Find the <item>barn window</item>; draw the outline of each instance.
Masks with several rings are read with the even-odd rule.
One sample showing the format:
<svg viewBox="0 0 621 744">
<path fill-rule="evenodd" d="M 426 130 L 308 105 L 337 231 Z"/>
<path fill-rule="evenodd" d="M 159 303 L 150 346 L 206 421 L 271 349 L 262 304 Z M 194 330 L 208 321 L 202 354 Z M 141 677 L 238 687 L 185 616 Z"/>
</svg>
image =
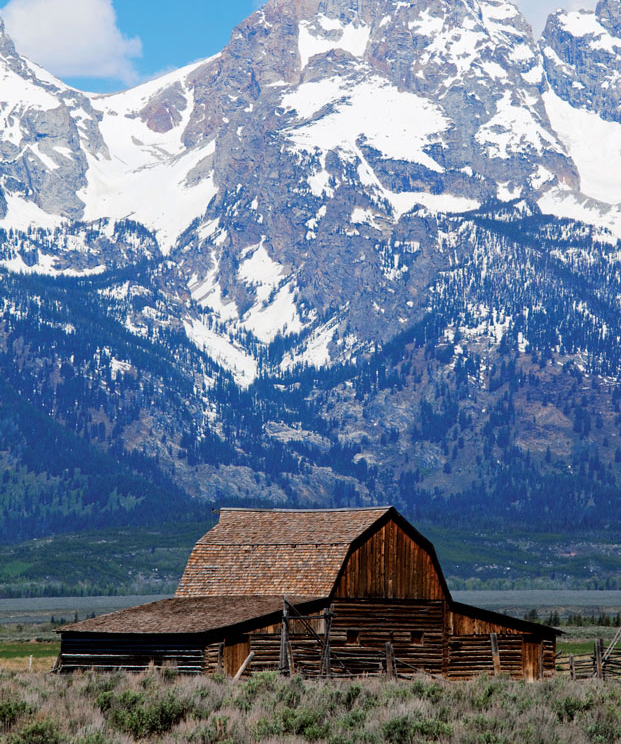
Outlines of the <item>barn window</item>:
<svg viewBox="0 0 621 744">
<path fill-rule="evenodd" d="M 355 629 L 347 629 L 347 636 L 346 645 L 355 645 L 359 644 L 360 636 L 360 631 Z"/>
<path fill-rule="evenodd" d="M 410 643 L 416 645 L 423 645 L 424 641 L 424 633 L 421 631 L 411 631 L 411 638 Z"/>
</svg>

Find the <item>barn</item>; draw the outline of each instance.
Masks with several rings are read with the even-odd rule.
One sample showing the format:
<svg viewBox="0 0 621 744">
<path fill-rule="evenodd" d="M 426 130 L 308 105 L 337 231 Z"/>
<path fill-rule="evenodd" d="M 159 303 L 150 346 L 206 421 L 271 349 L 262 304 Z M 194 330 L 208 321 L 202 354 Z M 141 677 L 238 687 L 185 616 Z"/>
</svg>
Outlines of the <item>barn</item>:
<svg viewBox="0 0 621 744">
<path fill-rule="evenodd" d="M 219 523 L 198 541 L 191 554 L 174 598 L 100 616 L 61 628 L 61 671 L 89 668 L 142 670 L 149 665 L 174 665 L 182 672 L 239 674 L 272 669 L 309 676 L 410 675 L 421 672 L 462 680 L 486 673 L 533 680 L 554 675 L 557 630 L 455 602 L 451 596 L 432 544 L 392 507 L 358 509 L 296 510 L 221 509 Z"/>
</svg>

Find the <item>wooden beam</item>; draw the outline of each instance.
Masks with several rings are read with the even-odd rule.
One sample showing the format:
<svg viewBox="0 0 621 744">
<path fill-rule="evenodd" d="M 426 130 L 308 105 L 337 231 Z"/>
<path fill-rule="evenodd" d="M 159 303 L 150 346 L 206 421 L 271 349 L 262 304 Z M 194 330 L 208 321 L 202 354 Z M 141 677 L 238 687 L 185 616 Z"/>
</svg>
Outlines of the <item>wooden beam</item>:
<svg viewBox="0 0 621 744">
<path fill-rule="evenodd" d="M 238 682 L 241 677 L 251 662 L 255 655 L 255 651 L 251 651 L 244 661 L 235 675 L 233 679 L 234 682 Z"/>
<path fill-rule="evenodd" d="M 320 674 L 325 674 L 326 677 L 330 677 L 332 673 L 331 670 L 330 647 L 330 638 L 332 623 L 332 619 L 334 615 L 334 605 L 332 604 L 329 609 L 324 611 L 323 615 L 324 625 L 324 642 L 322 652 L 322 656 Z"/>
<path fill-rule="evenodd" d="M 289 673 L 292 677 L 295 673 L 295 665 L 294 661 L 292 645 L 290 641 L 287 641 L 287 657 L 288 661 Z"/>
<path fill-rule="evenodd" d="M 221 642 L 218 646 L 217 657 L 217 662 L 216 671 L 221 674 L 224 672 L 224 653 L 225 643 Z"/>
<path fill-rule="evenodd" d="M 287 651 L 287 647 L 289 639 L 289 605 L 286 595 L 283 602 L 283 609 L 281 629 L 280 649 L 279 670 L 281 674 L 286 674 L 289 670 Z"/>
<path fill-rule="evenodd" d="M 389 679 L 396 679 L 397 676 L 396 669 L 394 650 L 391 642 L 385 642 L 386 668 L 386 672 Z"/>
<path fill-rule="evenodd" d="M 613 652 L 617 644 L 621 639 L 621 626 L 617 631 L 607 650 L 605 652 L 601 660 L 605 663 L 606 661 Z"/>
<path fill-rule="evenodd" d="M 603 639 L 599 638 L 595 640 L 595 668 L 594 675 L 599 679 L 603 679 L 604 676 L 603 671 Z"/>
<path fill-rule="evenodd" d="M 499 650 L 497 633 L 494 632 L 490 634 L 491 645 L 493 664 L 494 672 L 494 676 L 499 676 L 501 672 L 500 655 Z"/>
</svg>

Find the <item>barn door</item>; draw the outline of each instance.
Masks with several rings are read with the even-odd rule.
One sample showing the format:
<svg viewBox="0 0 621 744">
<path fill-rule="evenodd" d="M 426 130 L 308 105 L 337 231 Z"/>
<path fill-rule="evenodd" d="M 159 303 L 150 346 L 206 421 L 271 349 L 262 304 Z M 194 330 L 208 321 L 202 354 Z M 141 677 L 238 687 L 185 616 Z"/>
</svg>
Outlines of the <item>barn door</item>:
<svg viewBox="0 0 621 744">
<path fill-rule="evenodd" d="M 525 638 L 523 644 L 523 671 L 525 680 L 531 682 L 541 678 L 542 650 L 542 643 L 536 640 Z"/>
<path fill-rule="evenodd" d="M 245 635 L 225 640 L 223 655 L 223 670 L 226 675 L 233 676 L 237 673 L 242 664 L 250 653 L 250 641 L 249 636 Z"/>
</svg>

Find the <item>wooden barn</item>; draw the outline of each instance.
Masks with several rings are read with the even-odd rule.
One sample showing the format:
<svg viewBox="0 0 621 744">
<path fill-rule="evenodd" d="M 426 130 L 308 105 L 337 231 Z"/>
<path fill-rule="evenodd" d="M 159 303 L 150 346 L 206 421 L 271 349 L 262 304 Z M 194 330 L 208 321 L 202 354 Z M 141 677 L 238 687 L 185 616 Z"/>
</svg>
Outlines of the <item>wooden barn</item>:
<svg viewBox="0 0 621 744">
<path fill-rule="evenodd" d="M 466 679 L 486 672 L 533 680 L 554 675 L 556 629 L 457 603 L 451 597 L 433 546 L 392 507 L 379 508 L 324 510 L 289 510 L 221 509 L 219 524 L 198 541 L 190 557 L 175 597 L 79 622 L 62 629 L 60 668 L 65 671 L 80 668 L 141 670 L 150 665 L 172 664 L 184 672 L 237 674 L 272 669 L 309 676 L 341 676 L 386 674 L 404 677 L 421 671 L 454 679 Z"/>
</svg>

